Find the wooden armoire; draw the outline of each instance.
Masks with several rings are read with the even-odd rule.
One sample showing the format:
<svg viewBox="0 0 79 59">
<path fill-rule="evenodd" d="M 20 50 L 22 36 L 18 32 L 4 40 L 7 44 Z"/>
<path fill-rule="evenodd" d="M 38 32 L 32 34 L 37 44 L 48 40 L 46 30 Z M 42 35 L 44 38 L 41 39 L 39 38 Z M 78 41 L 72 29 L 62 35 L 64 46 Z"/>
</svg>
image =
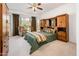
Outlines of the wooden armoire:
<svg viewBox="0 0 79 59">
<path fill-rule="evenodd" d="M 6 4 L 4 3 L 0 3 L 0 55 L 7 55 L 9 49 L 8 48 L 8 38 L 9 40 L 8 35 L 8 24 L 7 26 L 8 22 L 7 18 L 8 14 L 8 8 Z"/>
<path fill-rule="evenodd" d="M 58 40 L 61 40 L 67 42 L 69 41 L 69 18 L 68 14 L 65 14 L 57 16 L 57 27 L 58 31 L 57 32 L 58 36 Z"/>
</svg>

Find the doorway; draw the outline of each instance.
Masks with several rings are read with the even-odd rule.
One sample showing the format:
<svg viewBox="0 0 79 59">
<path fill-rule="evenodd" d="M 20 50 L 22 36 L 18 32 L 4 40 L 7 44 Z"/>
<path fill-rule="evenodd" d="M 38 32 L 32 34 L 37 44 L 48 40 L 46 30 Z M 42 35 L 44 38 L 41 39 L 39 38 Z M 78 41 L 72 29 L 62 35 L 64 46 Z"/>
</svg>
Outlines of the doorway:
<svg viewBox="0 0 79 59">
<path fill-rule="evenodd" d="M 19 15 L 17 14 L 13 14 L 13 36 L 19 35 L 18 26 L 19 28 Z"/>
</svg>

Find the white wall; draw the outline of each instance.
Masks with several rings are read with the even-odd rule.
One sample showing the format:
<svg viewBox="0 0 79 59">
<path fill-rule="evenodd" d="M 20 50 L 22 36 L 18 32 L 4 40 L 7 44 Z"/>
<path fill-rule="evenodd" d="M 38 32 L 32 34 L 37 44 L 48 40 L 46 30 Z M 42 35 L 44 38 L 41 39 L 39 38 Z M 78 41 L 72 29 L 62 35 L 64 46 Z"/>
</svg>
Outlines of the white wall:
<svg viewBox="0 0 79 59">
<path fill-rule="evenodd" d="M 12 36 L 13 34 L 13 17 L 11 13 L 9 13 L 9 17 L 10 27 L 9 36 Z"/>
<path fill-rule="evenodd" d="M 36 27 L 37 31 L 40 31 L 40 17 L 38 15 L 36 18 Z"/>
<path fill-rule="evenodd" d="M 45 13 L 41 15 L 41 19 L 51 18 L 57 16 L 58 15 L 65 14 L 65 13 L 69 14 L 69 41 L 76 43 L 76 4 L 66 4 L 62 6 L 61 6 L 51 10 L 51 11 Z"/>
<path fill-rule="evenodd" d="M 28 14 L 24 14 L 16 13 L 14 14 L 19 14 L 21 19 L 21 17 L 26 18 L 26 17 L 29 18 L 31 21 L 31 17 L 34 16 L 36 17 L 36 28 L 38 32 L 39 28 L 39 26 L 38 28 L 39 24 L 39 18 L 41 18 L 37 16 L 39 15 L 35 15 L 31 14 L 32 15 Z M 9 12 L 10 18 L 10 36 L 14 35 L 13 34 L 13 16 L 11 15 L 15 12 Z"/>
<path fill-rule="evenodd" d="M 79 57 L 79 4 L 77 4 L 77 18 L 76 25 L 77 31 L 76 29 L 77 37 L 77 54 Z"/>
</svg>

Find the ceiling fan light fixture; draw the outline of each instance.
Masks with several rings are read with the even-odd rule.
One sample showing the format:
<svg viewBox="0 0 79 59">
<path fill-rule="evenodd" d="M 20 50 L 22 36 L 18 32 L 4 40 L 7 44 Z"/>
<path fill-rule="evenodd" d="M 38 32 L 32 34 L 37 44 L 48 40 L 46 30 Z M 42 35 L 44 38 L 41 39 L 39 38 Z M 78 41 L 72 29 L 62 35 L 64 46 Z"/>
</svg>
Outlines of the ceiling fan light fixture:
<svg viewBox="0 0 79 59">
<path fill-rule="evenodd" d="M 40 10 L 44 10 L 40 7 L 41 3 L 33 3 L 31 7 L 29 8 L 33 8 L 32 9 L 34 12 L 39 9 Z"/>
<path fill-rule="evenodd" d="M 36 7 L 32 7 L 32 10 L 35 11 L 38 9 Z"/>
</svg>

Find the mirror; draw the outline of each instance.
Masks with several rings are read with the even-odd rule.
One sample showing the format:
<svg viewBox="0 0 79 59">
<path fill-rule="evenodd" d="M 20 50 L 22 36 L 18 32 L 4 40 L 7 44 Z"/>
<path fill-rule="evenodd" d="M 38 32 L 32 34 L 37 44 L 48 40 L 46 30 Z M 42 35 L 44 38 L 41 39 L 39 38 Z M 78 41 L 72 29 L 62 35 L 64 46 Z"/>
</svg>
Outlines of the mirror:
<svg viewBox="0 0 79 59">
<path fill-rule="evenodd" d="M 52 19 L 51 20 L 51 26 L 53 29 L 56 25 L 56 19 L 54 18 Z"/>
</svg>

